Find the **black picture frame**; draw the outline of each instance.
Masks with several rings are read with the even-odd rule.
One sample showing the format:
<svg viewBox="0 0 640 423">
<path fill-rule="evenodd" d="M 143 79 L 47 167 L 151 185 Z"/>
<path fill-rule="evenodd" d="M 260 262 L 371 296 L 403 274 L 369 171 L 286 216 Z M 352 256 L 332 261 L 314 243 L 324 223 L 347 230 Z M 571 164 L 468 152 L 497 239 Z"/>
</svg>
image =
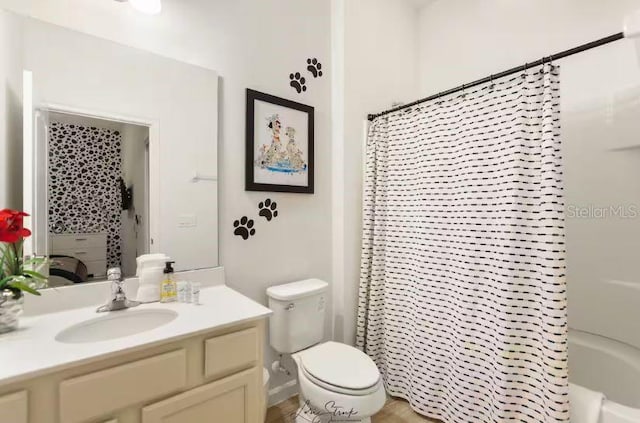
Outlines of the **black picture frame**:
<svg viewBox="0 0 640 423">
<path fill-rule="evenodd" d="M 246 90 L 246 150 L 245 173 L 245 191 L 252 191 L 285 192 L 292 193 L 301 193 L 314 194 L 314 107 L 250 89 Z M 256 132 L 255 121 L 255 101 L 260 101 L 286 108 L 303 112 L 308 114 L 308 120 L 307 137 L 308 141 L 307 152 L 308 150 L 307 186 L 271 184 L 259 183 L 255 182 L 254 167 L 256 159 L 255 156 L 255 136 Z"/>
</svg>

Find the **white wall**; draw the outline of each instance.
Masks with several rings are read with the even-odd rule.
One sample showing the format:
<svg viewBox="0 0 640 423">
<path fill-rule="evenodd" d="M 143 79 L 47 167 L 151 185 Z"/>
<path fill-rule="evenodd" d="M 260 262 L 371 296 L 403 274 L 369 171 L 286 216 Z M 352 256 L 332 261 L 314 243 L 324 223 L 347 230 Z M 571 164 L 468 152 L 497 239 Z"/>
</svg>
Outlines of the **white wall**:
<svg viewBox="0 0 640 423">
<path fill-rule="evenodd" d="M 566 200 L 569 207 L 566 221 L 569 293 L 569 321 L 571 326 L 619 340 L 640 348 L 640 333 L 637 329 L 637 320 L 640 315 L 640 179 L 640 120 L 640 67 L 634 41 L 624 40 L 581 56 L 566 60 L 562 68 L 562 131 L 564 139 L 565 179 Z"/>
<path fill-rule="evenodd" d="M 21 104 L 22 90 L 21 67 L 13 58 L 20 54 L 20 48 L 22 42 L 20 33 L 16 31 L 15 22 L 0 13 L 0 170 L 0 209 L 5 208 L 19 209 L 22 204 L 22 185 L 16 182 L 22 180 L 22 135 Z"/>
<path fill-rule="evenodd" d="M 418 13 L 415 4 L 407 1 L 369 0 L 334 0 L 334 16 L 340 16 L 334 23 L 334 43 L 340 65 L 341 87 L 334 89 L 334 123 L 338 122 L 341 127 L 335 129 L 335 163 L 340 163 L 340 167 L 334 170 L 334 237 L 333 242 L 334 264 L 334 295 L 336 299 L 335 332 L 336 339 L 349 343 L 355 342 L 355 325 L 360 268 L 362 215 L 361 205 L 363 146 L 367 114 L 390 108 L 394 102 L 407 102 L 417 96 L 417 59 Z"/>
<path fill-rule="evenodd" d="M 622 31 L 622 20 L 624 15 L 640 6 L 638 0 L 546 0 L 524 1 L 500 0 L 438 0 L 420 11 L 420 47 L 419 80 L 421 95 L 428 95 L 501 71 L 586 42 Z"/>
<path fill-rule="evenodd" d="M 122 177 L 127 187 L 133 187 L 133 197 L 132 208 L 122 211 L 121 239 L 122 243 L 122 266 L 123 274 L 127 276 L 134 276 L 136 272 L 136 257 L 149 252 L 146 227 L 148 223 L 148 197 L 146 176 L 147 172 L 145 164 L 147 151 L 146 146 L 149 136 L 148 127 L 126 124 L 121 128 L 122 138 Z M 141 224 L 136 227 L 136 215 L 139 217 Z"/>
<path fill-rule="evenodd" d="M 331 71 L 318 79 L 308 78 L 308 91 L 299 95 L 289 85 L 289 72 L 305 72 L 307 58 L 317 57 L 327 70 L 331 70 L 330 37 L 330 2 L 313 0 L 163 0 L 164 9 L 161 15 L 152 17 L 136 14 L 127 4 L 106 0 L 1 0 L 0 5 L 50 21 L 102 37 L 215 70 L 220 74 L 219 185 L 219 229 L 220 263 L 226 267 L 228 285 L 261 302 L 266 303 L 265 288 L 271 285 L 312 276 L 331 280 L 331 136 L 330 103 Z M 244 192 L 244 152 L 245 88 L 251 88 L 314 106 L 316 116 L 315 149 L 316 183 L 314 195 Z M 256 235 L 247 242 L 233 235 L 232 221 L 245 215 L 256 220 Z M 279 216 L 269 223 L 257 216 L 257 204 L 268 197 L 278 202 Z M 286 379 L 279 375 L 274 378 L 274 384 L 280 384 Z M 271 360 L 275 355 L 268 349 L 267 360 Z M 193 246 L 187 243 L 182 248 L 193 250 Z M 210 233 L 202 233 L 198 236 L 215 237 Z"/>
<path fill-rule="evenodd" d="M 425 96 L 621 31 L 624 14 L 640 8 L 639 0 L 547 0 L 525 1 L 497 0 L 438 0 L 420 13 L 420 96 Z M 640 141 L 637 136 L 640 128 L 638 123 L 640 83 L 637 50 L 633 42 L 626 40 L 561 60 L 562 129 L 564 145 L 566 201 L 568 206 L 597 207 L 640 205 Z M 569 298 L 569 320 L 572 327 L 612 337 L 640 347 L 640 337 L 636 323 L 640 305 L 640 217 L 579 218 L 567 215 L 567 235 Z M 625 146 L 636 147 L 625 150 L 614 150 Z"/>
</svg>

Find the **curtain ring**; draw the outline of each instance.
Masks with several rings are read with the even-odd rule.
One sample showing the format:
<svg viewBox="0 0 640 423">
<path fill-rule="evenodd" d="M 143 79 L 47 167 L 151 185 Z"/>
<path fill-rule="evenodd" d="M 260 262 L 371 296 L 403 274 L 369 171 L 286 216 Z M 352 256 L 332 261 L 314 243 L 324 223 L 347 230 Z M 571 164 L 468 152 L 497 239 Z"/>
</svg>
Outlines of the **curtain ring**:
<svg viewBox="0 0 640 423">
<path fill-rule="evenodd" d="M 464 98 L 466 97 L 465 86 L 465 84 L 462 84 L 462 93 L 461 97 Z"/>
<path fill-rule="evenodd" d="M 495 87 L 494 80 L 494 76 L 492 73 L 490 76 L 490 84 L 489 88 L 492 89 Z"/>
</svg>

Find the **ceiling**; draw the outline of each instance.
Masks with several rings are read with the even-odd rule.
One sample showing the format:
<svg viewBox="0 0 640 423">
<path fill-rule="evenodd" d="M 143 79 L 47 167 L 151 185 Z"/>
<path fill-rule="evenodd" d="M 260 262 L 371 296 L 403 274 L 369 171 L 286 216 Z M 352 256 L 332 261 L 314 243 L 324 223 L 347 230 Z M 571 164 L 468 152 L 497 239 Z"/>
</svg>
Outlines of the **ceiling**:
<svg viewBox="0 0 640 423">
<path fill-rule="evenodd" d="M 417 8 L 421 8 L 426 6 L 436 1 L 437 0 L 407 0 L 408 2 L 412 4 Z"/>
</svg>

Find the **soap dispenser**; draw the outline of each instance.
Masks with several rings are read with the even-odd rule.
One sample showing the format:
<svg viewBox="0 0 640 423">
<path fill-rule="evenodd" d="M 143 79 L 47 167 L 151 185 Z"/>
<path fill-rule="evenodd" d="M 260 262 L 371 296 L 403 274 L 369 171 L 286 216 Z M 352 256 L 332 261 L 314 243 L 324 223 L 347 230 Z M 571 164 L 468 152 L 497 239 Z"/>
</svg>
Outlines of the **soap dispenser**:
<svg viewBox="0 0 640 423">
<path fill-rule="evenodd" d="M 173 302 L 177 300 L 177 285 L 174 279 L 174 270 L 172 266 L 175 262 L 171 261 L 167 261 L 165 264 L 164 275 L 164 279 L 161 284 L 160 291 L 161 296 L 160 299 L 161 303 Z"/>
</svg>

